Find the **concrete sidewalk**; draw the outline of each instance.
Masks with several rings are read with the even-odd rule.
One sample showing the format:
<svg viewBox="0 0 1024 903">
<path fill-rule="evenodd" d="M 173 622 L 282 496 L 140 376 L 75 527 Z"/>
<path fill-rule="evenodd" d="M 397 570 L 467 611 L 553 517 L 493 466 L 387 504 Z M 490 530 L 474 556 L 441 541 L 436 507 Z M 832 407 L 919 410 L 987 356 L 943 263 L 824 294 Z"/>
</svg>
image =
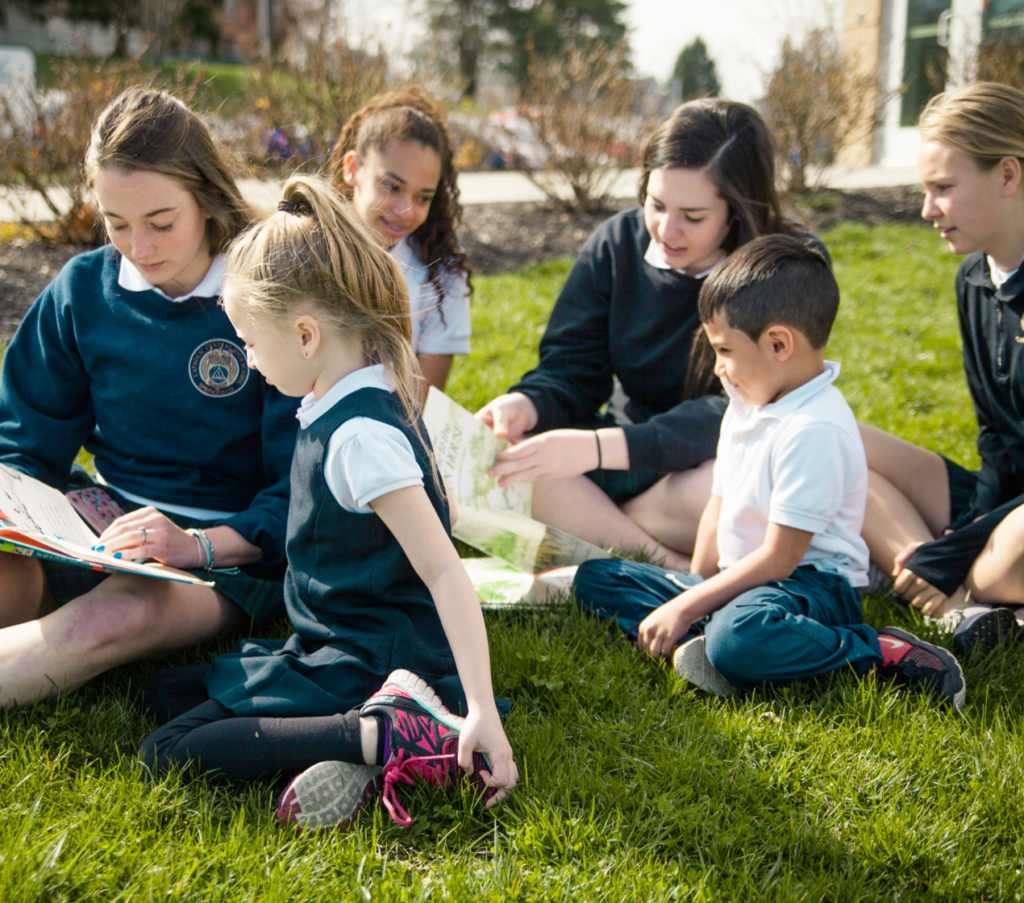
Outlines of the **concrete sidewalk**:
<svg viewBox="0 0 1024 903">
<path fill-rule="evenodd" d="M 544 202 L 545 194 L 525 176 L 517 172 L 500 171 L 496 172 L 465 172 L 458 177 L 462 204 L 469 205 L 495 203 Z M 909 167 L 870 167 L 853 170 L 836 168 L 829 172 L 825 183 L 831 187 L 847 190 L 917 184 L 916 169 Z M 23 217 L 36 221 L 45 221 L 53 218 L 52 212 L 40 198 L 27 192 L 17 192 L 15 197 L 0 194 L 0 221 L 17 221 Z M 280 196 L 278 182 L 244 179 L 239 183 L 243 193 L 249 200 L 261 207 L 274 207 Z M 613 185 L 612 196 L 618 198 L 634 198 L 640 170 L 627 170 L 620 174 Z M 58 202 L 62 210 L 67 208 Z"/>
</svg>

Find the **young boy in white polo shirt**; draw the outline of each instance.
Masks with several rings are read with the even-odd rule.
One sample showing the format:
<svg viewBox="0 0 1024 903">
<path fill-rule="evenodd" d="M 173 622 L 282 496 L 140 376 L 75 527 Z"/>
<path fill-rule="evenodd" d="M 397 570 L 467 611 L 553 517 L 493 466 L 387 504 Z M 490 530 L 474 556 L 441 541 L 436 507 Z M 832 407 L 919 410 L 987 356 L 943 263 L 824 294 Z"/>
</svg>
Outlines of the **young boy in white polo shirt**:
<svg viewBox="0 0 1024 903">
<path fill-rule="evenodd" d="M 614 618 L 650 656 L 659 657 L 673 653 L 677 673 L 702 689 L 722 696 L 757 685 L 784 682 L 851 667 L 858 674 L 878 673 L 938 694 L 960 709 L 966 696 L 963 672 L 952 654 L 897 628 L 874 629 L 862 623 L 860 593 L 867 584 L 868 550 L 861 536 L 867 492 L 867 465 L 855 418 L 840 392 L 831 385 L 841 369 L 822 355 L 839 304 L 839 289 L 824 258 L 797 238 L 773 234 L 745 244 L 709 276 L 698 298 L 702 323 L 716 355 L 716 370 L 731 400 L 721 427 L 711 498 L 699 525 L 691 573 L 671 572 L 655 566 L 615 560 L 590 561 L 580 568 L 574 585 L 577 601 L 600 616 Z"/>
</svg>

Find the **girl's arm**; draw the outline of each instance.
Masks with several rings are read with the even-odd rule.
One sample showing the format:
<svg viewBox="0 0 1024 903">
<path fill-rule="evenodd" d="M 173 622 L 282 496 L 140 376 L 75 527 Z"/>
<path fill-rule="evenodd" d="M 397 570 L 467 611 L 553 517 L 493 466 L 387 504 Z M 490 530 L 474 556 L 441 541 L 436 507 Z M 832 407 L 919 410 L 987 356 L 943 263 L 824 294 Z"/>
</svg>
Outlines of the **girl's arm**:
<svg viewBox="0 0 1024 903">
<path fill-rule="evenodd" d="M 471 770 L 473 751 L 480 751 L 487 756 L 492 769 L 490 783 L 506 790 L 512 789 L 517 782 L 518 772 L 494 702 L 487 635 L 477 595 L 453 545 L 423 487 L 412 486 L 384 494 L 369 503 L 398 541 L 413 567 L 430 591 L 452 650 L 469 706 L 469 710 L 459 744 L 459 766 Z M 492 806 L 507 794 L 500 792 L 487 803 Z"/>
<path fill-rule="evenodd" d="M 426 386 L 432 386 L 443 392 L 453 362 L 454 354 L 431 354 L 419 353 L 417 358 Z"/>
</svg>

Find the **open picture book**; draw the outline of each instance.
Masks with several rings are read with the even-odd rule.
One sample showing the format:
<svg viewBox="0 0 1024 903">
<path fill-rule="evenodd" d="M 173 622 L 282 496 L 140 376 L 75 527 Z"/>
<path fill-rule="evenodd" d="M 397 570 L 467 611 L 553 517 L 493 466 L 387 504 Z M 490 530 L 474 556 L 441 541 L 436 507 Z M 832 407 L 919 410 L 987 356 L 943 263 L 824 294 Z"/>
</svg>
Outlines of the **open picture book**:
<svg viewBox="0 0 1024 903">
<path fill-rule="evenodd" d="M 436 459 L 458 513 L 452 536 L 485 554 L 488 558 L 463 559 L 483 604 L 495 606 L 524 602 L 538 603 L 566 597 L 578 566 L 589 559 L 614 557 L 607 551 L 530 518 L 532 484 L 522 483 L 502 487 L 486 473 L 494 465 L 496 453 L 511 445 L 446 395 L 431 386 L 423 416 Z"/>
<path fill-rule="evenodd" d="M 97 541 L 97 535 L 75 510 L 63 493 L 35 479 L 0 463 L 0 551 L 43 558 L 109 573 L 130 573 L 174 581 L 203 585 L 211 584 L 186 572 L 155 562 L 144 563 L 115 559 L 111 555 L 95 551 L 90 547 Z"/>
</svg>

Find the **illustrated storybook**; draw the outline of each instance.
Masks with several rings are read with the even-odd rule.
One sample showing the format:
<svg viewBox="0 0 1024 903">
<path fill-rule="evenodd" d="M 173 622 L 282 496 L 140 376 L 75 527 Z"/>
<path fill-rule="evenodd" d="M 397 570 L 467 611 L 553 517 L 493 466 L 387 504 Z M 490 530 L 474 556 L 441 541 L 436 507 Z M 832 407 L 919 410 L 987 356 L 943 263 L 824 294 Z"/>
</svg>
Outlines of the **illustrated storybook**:
<svg viewBox="0 0 1024 903">
<path fill-rule="evenodd" d="M 110 573 L 131 573 L 180 582 L 204 585 L 213 585 L 186 572 L 155 562 L 141 563 L 116 559 L 110 555 L 92 550 L 97 537 L 63 493 L 35 479 L 0 463 L 0 551 L 43 558 Z"/>
<path fill-rule="evenodd" d="M 615 557 L 598 547 L 530 518 L 532 484 L 522 483 L 502 487 L 487 474 L 498 452 L 511 445 L 447 396 L 431 386 L 423 416 L 437 462 L 459 514 L 452 535 L 490 557 L 486 559 L 463 559 L 483 604 L 495 605 L 549 601 L 564 595 L 571 586 L 576 567 L 590 559 Z"/>
</svg>

